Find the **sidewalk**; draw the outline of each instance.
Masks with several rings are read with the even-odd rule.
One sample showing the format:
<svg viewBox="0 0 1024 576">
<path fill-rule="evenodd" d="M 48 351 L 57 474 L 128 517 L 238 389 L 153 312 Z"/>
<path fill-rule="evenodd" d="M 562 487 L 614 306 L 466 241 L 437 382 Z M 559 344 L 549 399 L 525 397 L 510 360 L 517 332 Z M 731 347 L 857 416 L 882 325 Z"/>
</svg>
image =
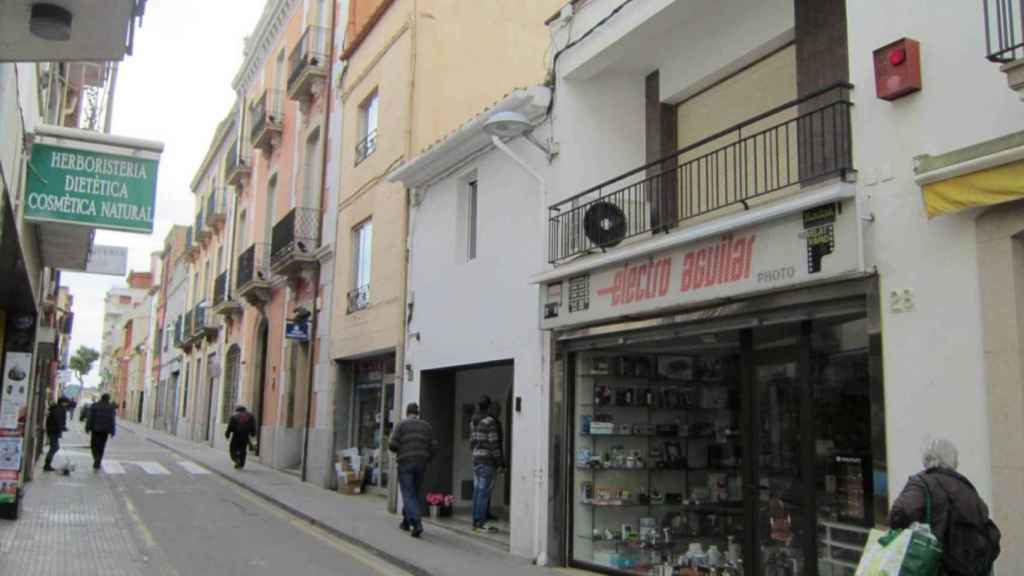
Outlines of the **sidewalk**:
<svg viewBox="0 0 1024 576">
<path fill-rule="evenodd" d="M 388 513 L 383 499 L 367 495 L 346 496 L 306 483 L 291 475 L 274 470 L 250 458 L 244 470 L 235 470 L 226 452 L 197 444 L 137 425 L 118 422 L 119 426 L 201 465 L 227 479 L 323 529 L 343 539 L 358 545 L 414 574 L 425 576 L 484 574 L 489 576 L 522 575 L 555 575 L 564 572 L 536 567 L 528 560 L 497 551 L 494 547 L 477 542 L 475 538 L 428 525 L 422 539 L 414 539 L 398 529 L 399 517 Z"/>
</svg>

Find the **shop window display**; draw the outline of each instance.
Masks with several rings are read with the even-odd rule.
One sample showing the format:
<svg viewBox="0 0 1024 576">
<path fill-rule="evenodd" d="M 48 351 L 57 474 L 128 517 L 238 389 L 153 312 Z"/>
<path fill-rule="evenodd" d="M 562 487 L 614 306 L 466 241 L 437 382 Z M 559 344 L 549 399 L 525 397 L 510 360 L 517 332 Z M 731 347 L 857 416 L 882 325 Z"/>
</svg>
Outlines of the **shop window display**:
<svg viewBox="0 0 1024 576">
<path fill-rule="evenodd" d="M 674 568 L 685 564 L 715 566 L 719 574 L 742 574 L 743 494 L 740 439 L 739 350 L 727 350 L 694 354 L 624 354 L 582 353 L 577 355 L 576 403 L 577 407 L 575 469 L 575 559 L 581 562 L 643 574 L 676 573 Z"/>
<path fill-rule="evenodd" d="M 579 351 L 570 356 L 574 412 L 571 493 L 572 559 L 577 563 L 614 572 L 663 575 L 852 576 L 869 530 L 887 516 L 884 418 L 880 375 L 873 381 L 868 329 L 863 313 L 692 336 L 649 340 L 645 344 Z"/>
</svg>

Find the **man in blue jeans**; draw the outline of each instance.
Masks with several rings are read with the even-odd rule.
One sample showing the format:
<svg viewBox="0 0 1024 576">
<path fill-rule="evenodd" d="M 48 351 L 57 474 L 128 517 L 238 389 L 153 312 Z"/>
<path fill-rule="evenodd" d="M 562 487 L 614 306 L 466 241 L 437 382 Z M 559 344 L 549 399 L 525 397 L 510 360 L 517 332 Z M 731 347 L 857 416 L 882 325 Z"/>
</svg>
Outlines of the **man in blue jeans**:
<svg viewBox="0 0 1024 576">
<path fill-rule="evenodd" d="M 403 518 L 400 528 L 411 533 L 412 537 L 419 538 L 423 531 L 419 507 L 420 492 L 427 463 L 432 459 L 435 447 L 432 430 L 429 423 L 419 418 L 419 406 L 414 402 L 408 404 L 406 412 L 408 416 L 395 427 L 389 442 L 389 450 L 395 453 L 398 466 L 398 479 L 403 502 Z"/>
<path fill-rule="evenodd" d="M 493 416 L 491 399 L 485 395 L 477 403 L 476 410 L 472 418 L 470 445 L 472 451 L 474 478 L 473 511 L 473 528 L 475 532 L 497 532 L 497 530 L 487 522 L 491 495 L 498 470 L 504 467 L 504 459 L 502 441 L 502 432 L 498 420 Z"/>
</svg>

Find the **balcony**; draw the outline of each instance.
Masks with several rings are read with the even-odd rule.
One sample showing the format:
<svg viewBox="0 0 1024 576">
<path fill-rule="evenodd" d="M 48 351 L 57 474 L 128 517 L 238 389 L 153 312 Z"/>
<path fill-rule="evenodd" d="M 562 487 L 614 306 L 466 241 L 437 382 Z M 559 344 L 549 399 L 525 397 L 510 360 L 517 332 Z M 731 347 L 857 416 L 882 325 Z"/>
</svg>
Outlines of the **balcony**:
<svg viewBox="0 0 1024 576">
<path fill-rule="evenodd" d="M 377 142 L 377 131 L 373 130 L 366 135 L 361 141 L 357 143 L 355 151 L 355 166 L 361 163 L 375 151 Z"/>
<path fill-rule="evenodd" d="M 984 17 L 986 30 L 987 56 L 988 60 L 1001 64 L 1001 69 L 1007 76 L 1009 86 L 1024 98 L 1024 0 L 983 0 Z"/>
<path fill-rule="evenodd" d="M 227 197 L 227 192 L 225 188 L 221 187 L 216 187 L 210 191 L 206 200 L 205 223 L 207 229 L 217 232 L 221 229 L 226 221 L 227 215 L 226 203 Z"/>
<path fill-rule="evenodd" d="M 287 86 L 288 96 L 291 100 L 307 101 L 311 95 L 317 96 L 329 71 L 329 48 L 330 32 L 327 28 L 315 26 L 309 26 L 299 41 L 293 48 L 289 57 L 289 74 Z"/>
<path fill-rule="evenodd" d="M 847 180 L 853 176 L 849 89 L 852 85 L 838 84 L 774 108 L 720 132 L 708 136 L 666 157 L 637 168 L 549 207 L 549 262 L 557 265 L 579 256 L 597 251 L 603 252 L 640 235 L 671 231 L 675 227 L 713 218 L 800 191 L 802 187 L 835 178 Z"/>
<path fill-rule="evenodd" d="M 190 259 L 194 260 L 198 256 L 201 251 L 202 246 L 196 236 L 194 227 L 190 226 L 186 232 L 186 256 Z"/>
<path fill-rule="evenodd" d="M 370 287 L 369 284 L 365 284 L 348 292 L 347 297 L 347 314 L 351 314 L 369 307 L 369 291 Z"/>
<path fill-rule="evenodd" d="M 263 243 L 258 243 L 252 245 L 239 256 L 236 275 L 236 292 L 238 296 L 243 298 L 252 305 L 269 302 L 271 290 L 270 253 L 270 245 Z"/>
<path fill-rule="evenodd" d="M 179 349 L 183 347 L 183 316 L 178 316 L 174 322 L 173 331 L 173 343 L 174 347 Z"/>
<path fill-rule="evenodd" d="M 186 353 L 191 351 L 194 343 L 193 333 L 193 311 L 190 310 L 185 313 L 183 317 L 179 318 L 181 322 L 181 332 L 180 337 L 181 347 Z"/>
<path fill-rule="evenodd" d="M 252 121 L 250 138 L 252 146 L 259 149 L 268 154 L 279 144 L 283 126 L 284 114 L 282 94 L 280 90 L 267 90 L 250 109 L 250 117 Z"/>
<path fill-rule="evenodd" d="M 270 268 L 273 273 L 285 276 L 292 280 L 305 269 L 315 265 L 317 260 L 314 253 L 319 246 L 320 209 L 295 207 L 275 225 L 272 232 L 272 238 Z"/>
<path fill-rule="evenodd" d="M 196 240 L 204 244 L 212 237 L 212 229 L 204 227 L 205 221 L 203 207 L 200 205 L 200 210 L 196 213 L 194 227 L 194 235 Z"/>
<path fill-rule="evenodd" d="M 228 316 L 242 312 L 241 303 L 234 299 L 229 286 L 229 274 L 226 270 L 216 278 L 214 286 L 214 295 L 212 311 L 215 314 Z"/>
<path fill-rule="evenodd" d="M 201 343 L 203 339 L 211 338 L 216 336 L 219 329 L 212 314 L 208 314 L 208 303 L 204 301 L 196 305 L 192 314 L 193 321 L 191 335 L 197 345 Z"/>
<path fill-rule="evenodd" d="M 247 184 L 252 171 L 252 161 L 250 155 L 244 151 L 238 151 L 239 145 L 237 139 L 228 148 L 226 159 L 226 178 L 229 185 L 234 186 L 242 187 Z"/>
</svg>

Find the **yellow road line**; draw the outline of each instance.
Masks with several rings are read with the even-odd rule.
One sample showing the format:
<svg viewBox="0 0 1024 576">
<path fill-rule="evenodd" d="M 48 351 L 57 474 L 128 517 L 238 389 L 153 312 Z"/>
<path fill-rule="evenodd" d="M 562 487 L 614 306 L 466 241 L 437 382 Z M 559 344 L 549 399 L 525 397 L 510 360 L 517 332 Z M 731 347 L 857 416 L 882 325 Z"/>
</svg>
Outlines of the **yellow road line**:
<svg viewBox="0 0 1024 576">
<path fill-rule="evenodd" d="M 219 482 L 231 488 L 242 497 L 258 506 L 270 515 L 291 525 L 297 529 L 315 538 L 348 556 L 353 558 L 379 574 L 386 576 L 411 576 L 408 572 L 390 563 L 376 555 L 337 537 L 330 533 L 280 508 L 269 503 L 260 497 L 219 476 L 212 476 Z"/>
<path fill-rule="evenodd" d="M 160 549 L 155 538 L 152 533 L 143 521 L 134 504 L 123 485 L 118 485 L 117 488 L 123 499 L 128 514 L 138 530 L 143 540 L 147 550 Z M 167 574 L 175 576 L 179 576 L 179 574 L 172 565 L 166 562 L 161 562 L 160 569 L 163 574 Z M 149 553 L 149 559 L 152 560 L 152 555 Z"/>
</svg>

